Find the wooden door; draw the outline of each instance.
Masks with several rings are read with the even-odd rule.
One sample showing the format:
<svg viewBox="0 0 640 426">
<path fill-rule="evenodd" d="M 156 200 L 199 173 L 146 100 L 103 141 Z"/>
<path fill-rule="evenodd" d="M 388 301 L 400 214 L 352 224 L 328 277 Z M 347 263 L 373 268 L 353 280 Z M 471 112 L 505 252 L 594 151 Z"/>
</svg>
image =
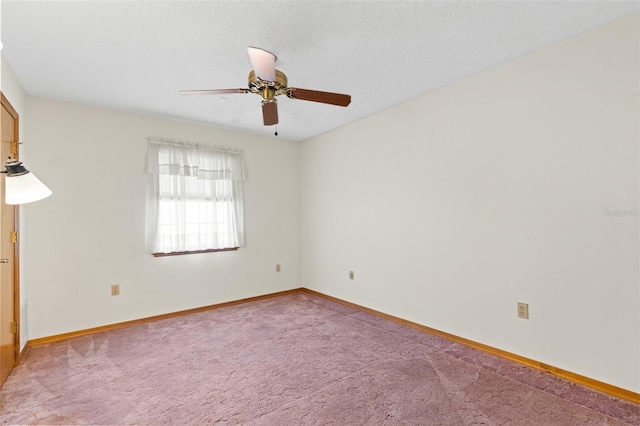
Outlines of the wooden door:
<svg viewBox="0 0 640 426">
<path fill-rule="evenodd" d="M 19 359 L 19 329 L 18 325 L 19 311 L 19 297 L 17 253 L 16 247 L 17 237 L 17 207 L 5 204 L 5 177 L 2 176 L 0 186 L 0 340 L 0 386 L 2 385 Z M 8 157 L 17 158 L 18 124 L 18 115 L 2 93 L 1 98 L 2 103 L 0 122 L 1 133 L 0 154 L 0 168 Z"/>
</svg>

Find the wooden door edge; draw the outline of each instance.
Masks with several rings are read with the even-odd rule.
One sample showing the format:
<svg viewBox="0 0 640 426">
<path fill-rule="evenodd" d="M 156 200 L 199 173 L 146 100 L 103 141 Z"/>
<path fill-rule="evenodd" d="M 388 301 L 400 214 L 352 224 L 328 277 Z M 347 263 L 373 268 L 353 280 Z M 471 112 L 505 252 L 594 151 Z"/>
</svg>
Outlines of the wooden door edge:
<svg viewBox="0 0 640 426">
<path fill-rule="evenodd" d="M 18 237 L 18 241 L 14 245 L 14 307 L 14 316 L 13 321 L 18 324 L 16 333 L 14 335 L 14 367 L 20 363 L 22 353 L 20 349 L 21 338 L 20 327 L 21 312 L 20 299 L 20 269 L 19 254 L 20 240 Z M 19 115 L 1 90 L 0 93 L 0 103 L 9 113 L 14 119 L 14 137 L 16 142 L 19 141 Z M 19 206 L 14 206 L 14 229 L 19 232 L 20 226 L 19 214 L 20 212 Z M 19 143 L 16 146 L 15 160 L 19 158 Z"/>
</svg>

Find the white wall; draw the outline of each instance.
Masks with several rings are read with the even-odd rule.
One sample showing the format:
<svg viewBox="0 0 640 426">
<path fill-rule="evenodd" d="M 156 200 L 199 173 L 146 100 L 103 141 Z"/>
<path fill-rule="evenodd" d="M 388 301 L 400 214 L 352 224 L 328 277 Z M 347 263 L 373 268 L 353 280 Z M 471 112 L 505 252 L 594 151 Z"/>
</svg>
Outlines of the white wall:
<svg viewBox="0 0 640 426">
<path fill-rule="evenodd" d="M 19 140 L 23 141 L 27 140 L 25 123 L 26 121 L 26 95 L 20 83 L 11 66 L 2 53 L 1 55 L 0 89 L 15 110 L 19 116 Z M 25 254 L 25 245 L 21 240 L 20 247 L 20 308 L 20 345 L 21 349 L 25 346 L 29 338 L 28 331 L 28 313 L 27 292 L 25 282 L 25 277 L 28 271 L 24 266 Z M 23 212 L 26 207 L 19 207 L 20 221 L 22 226 L 24 216 Z M 28 232 L 25 227 L 21 227 L 19 233 L 22 239 Z M 25 155 L 21 147 L 20 160 L 27 161 Z M 2 158 L 0 165 L 5 161 Z"/>
<path fill-rule="evenodd" d="M 25 147 L 29 160 L 28 167 L 54 191 L 51 197 L 25 208 L 25 226 L 29 228 L 26 258 L 28 262 L 29 334 L 30 339 L 192 308 L 300 287 L 299 147 L 297 143 L 158 118 L 89 107 L 27 96 L 29 142 Z M 155 258 L 144 252 L 145 177 L 143 167 L 148 135 L 243 149 L 248 178 L 244 186 L 247 247 L 231 252 Z M 121 296 L 110 296 L 110 284 L 120 283 Z M 282 272 L 275 273 L 276 263 L 282 264 Z"/>
<path fill-rule="evenodd" d="M 639 28 L 637 15 L 488 71 L 302 143 L 301 160 L 303 283 L 305 287 L 637 392 L 640 392 L 640 325 L 638 193 L 639 161 Z M 529 303 L 530 320 L 516 318 L 516 302 Z M 605 210 L 632 210 L 633 217 L 606 217 Z M 355 270 L 355 281 L 348 280 L 348 270 Z"/>
</svg>

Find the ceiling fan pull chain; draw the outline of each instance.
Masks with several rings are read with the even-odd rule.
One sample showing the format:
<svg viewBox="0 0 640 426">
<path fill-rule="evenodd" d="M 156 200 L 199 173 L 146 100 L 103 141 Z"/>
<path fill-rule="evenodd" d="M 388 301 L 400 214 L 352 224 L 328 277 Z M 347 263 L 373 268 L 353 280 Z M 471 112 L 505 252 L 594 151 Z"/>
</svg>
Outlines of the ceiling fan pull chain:
<svg viewBox="0 0 640 426">
<path fill-rule="evenodd" d="M 278 136 L 277 125 L 276 123 L 275 137 L 276 136 Z"/>
</svg>

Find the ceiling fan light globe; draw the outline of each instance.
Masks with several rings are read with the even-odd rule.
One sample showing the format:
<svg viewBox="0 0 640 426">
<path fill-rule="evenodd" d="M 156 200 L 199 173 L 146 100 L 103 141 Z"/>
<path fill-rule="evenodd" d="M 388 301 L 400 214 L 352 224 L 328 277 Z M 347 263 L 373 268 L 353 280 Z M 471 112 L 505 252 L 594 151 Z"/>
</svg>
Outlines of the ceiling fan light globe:
<svg viewBox="0 0 640 426">
<path fill-rule="evenodd" d="M 273 54 L 265 50 L 253 47 L 248 47 L 248 53 L 250 61 L 257 77 L 265 81 L 275 81 L 276 79 L 275 66 L 276 56 Z"/>
</svg>

